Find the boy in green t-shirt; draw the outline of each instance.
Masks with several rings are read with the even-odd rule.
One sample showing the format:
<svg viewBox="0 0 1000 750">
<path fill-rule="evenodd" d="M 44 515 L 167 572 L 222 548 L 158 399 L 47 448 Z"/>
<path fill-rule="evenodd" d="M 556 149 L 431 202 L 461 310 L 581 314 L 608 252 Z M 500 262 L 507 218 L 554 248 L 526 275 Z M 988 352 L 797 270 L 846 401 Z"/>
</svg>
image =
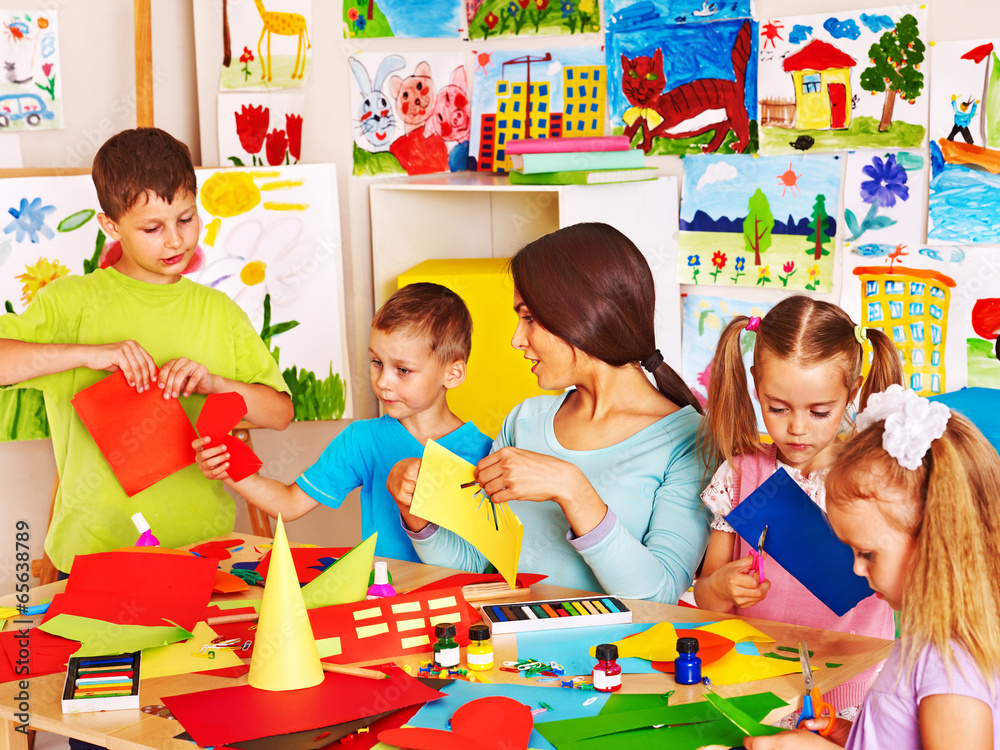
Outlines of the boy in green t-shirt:
<svg viewBox="0 0 1000 750">
<path fill-rule="evenodd" d="M 113 265 L 84 276 L 65 276 L 44 287 L 23 314 L 0 316 L 0 384 L 44 391 L 60 483 L 44 548 L 59 571 L 69 572 L 74 556 L 135 544 L 136 532 L 130 517 L 140 510 L 163 546 L 177 547 L 234 530 L 234 505 L 219 483 L 207 482 L 194 464 L 128 498 L 70 403 L 73 395 L 119 369 L 138 392 L 158 387 L 165 399 L 177 398 L 194 422 L 207 394 L 234 390 L 244 397 L 248 410 L 246 419 L 259 426 L 284 429 L 293 418 L 293 406 L 279 369 L 244 312 L 226 295 L 181 276 L 195 254 L 201 227 L 196 204 L 196 178 L 187 146 L 155 127 L 120 132 L 104 144 L 94 159 L 92 174 L 101 208 L 98 221 L 109 238 L 120 241 L 122 256 Z M 155 429 L 131 429 L 135 441 L 156 440 Z"/>
</svg>

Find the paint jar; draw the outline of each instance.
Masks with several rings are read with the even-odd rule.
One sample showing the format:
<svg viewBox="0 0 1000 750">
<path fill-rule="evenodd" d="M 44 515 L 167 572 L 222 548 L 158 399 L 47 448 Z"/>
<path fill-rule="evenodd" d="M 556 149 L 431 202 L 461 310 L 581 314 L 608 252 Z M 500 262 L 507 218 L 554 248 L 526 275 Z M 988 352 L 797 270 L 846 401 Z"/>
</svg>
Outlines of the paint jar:
<svg viewBox="0 0 1000 750">
<path fill-rule="evenodd" d="M 697 654 L 699 647 L 698 639 L 691 637 L 683 637 L 678 639 L 676 649 L 679 655 L 675 660 L 675 680 L 677 684 L 692 685 L 701 682 L 701 659 Z"/>
<path fill-rule="evenodd" d="M 159 547 L 159 540 L 152 534 L 150 526 L 141 512 L 137 512 L 131 518 L 133 522 L 140 534 L 136 542 L 135 546 L 142 547 L 150 546 Z"/>
<path fill-rule="evenodd" d="M 470 643 L 467 649 L 467 664 L 470 670 L 485 671 L 491 669 L 494 665 L 494 650 L 491 640 L 491 633 L 488 625 L 479 623 L 469 627 L 469 635 Z"/>
<path fill-rule="evenodd" d="M 593 685 L 596 690 L 607 692 L 614 692 L 619 690 L 622 684 L 621 667 L 617 664 L 618 650 L 616 644 L 602 644 L 597 646 L 595 651 L 598 663 L 592 670 Z"/>
<path fill-rule="evenodd" d="M 435 626 L 435 636 L 438 640 L 433 647 L 435 665 L 440 668 L 447 668 L 456 667 L 460 661 L 460 648 L 455 640 L 456 632 L 456 625 L 449 623 L 441 623 Z"/>
<path fill-rule="evenodd" d="M 374 568 L 371 579 L 372 583 L 367 591 L 366 599 L 371 600 L 381 598 L 396 596 L 397 592 L 391 584 L 387 567 L 387 563 L 383 561 L 374 562 Z"/>
</svg>

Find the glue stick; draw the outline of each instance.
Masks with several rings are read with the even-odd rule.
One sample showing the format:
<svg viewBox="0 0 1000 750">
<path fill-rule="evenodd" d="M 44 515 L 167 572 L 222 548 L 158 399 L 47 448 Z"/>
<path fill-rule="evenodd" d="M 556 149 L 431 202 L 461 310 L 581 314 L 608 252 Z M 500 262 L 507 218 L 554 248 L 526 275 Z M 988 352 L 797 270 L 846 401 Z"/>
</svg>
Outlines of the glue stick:
<svg viewBox="0 0 1000 750">
<path fill-rule="evenodd" d="M 397 592 L 391 584 L 390 581 L 386 562 L 382 561 L 374 562 L 373 580 L 372 584 L 367 591 L 366 599 L 371 600 L 380 598 L 396 596 Z"/>
<path fill-rule="evenodd" d="M 140 547 L 155 546 L 159 546 L 159 540 L 152 534 L 150 526 L 141 512 L 137 512 L 131 518 L 133 522 L 140 534 L 135 545 Z"/>
</svg>

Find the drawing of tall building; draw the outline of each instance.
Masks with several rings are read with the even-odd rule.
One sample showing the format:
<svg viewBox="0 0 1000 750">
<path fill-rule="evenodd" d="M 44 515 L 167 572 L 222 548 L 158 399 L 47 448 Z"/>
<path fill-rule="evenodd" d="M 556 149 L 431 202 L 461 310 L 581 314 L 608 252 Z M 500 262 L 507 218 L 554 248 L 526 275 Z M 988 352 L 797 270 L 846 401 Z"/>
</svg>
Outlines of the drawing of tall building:
<svg viewBox="0 0 1000 750">
<path fill-rule="evenodd" d="M 856 267 L 852 273 L 860 277 L 862 285 L 862 325 L 879 328 L 889 336 L 900 353 L 907 385 L 921 395 L 932 396 L 946 391 L 944 358 L 951 290 L 956 284 L 950 277 L 932 270 L 911 269 L 898 266 L 892 267 Z M 872 353 L 862 368 L 865 376 L 870 368 Z"/>
<path fill-rule="evenodd" d="M 479 169 L 483 171 L 493 171 L 495 149 L 496 133 L 495 127 L 496 115 L 492 113 L 482 114 L 481 121 L 480 141 L 478 158 L 479 164 Z"/>
<path fill-rule="evenodd" d="M 495 171 L 503 169 L 506 158 L 505 144 L 509 141 L 528 137 L 533 138 L 543 138 L 549 135 L 551 83 L 545 80 L 528 84 L 522 81 L 499 80 L 496 87 L 497 109 L 495 129 L 496 135 L 493 162 Z"/>
<path fill-rule="evenodd" d="M 564 101 L 563 134 L 567 136 L 592 136 L 604 134 L 605 111 L 605 66 L 563 66 L 563 95 Z"/>
</svg>

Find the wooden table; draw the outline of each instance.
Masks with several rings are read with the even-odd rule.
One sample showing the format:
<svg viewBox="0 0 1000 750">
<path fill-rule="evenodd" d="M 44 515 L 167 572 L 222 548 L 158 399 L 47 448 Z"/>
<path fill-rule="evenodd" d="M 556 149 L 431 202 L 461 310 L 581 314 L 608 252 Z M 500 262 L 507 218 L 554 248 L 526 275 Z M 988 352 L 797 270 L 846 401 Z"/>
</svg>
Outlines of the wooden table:
<svg viewBox="0 0 1000 750">
<path fill-rule="evenodd" d="M 132 710 L 63 715 L 60 700 L 65 674 L 55 674 L 29 680 L 30 728 L 79 739 L 115 750 L 191 750 L 192 745 L 172 738 L 183 730 L 178 722 Z M 800 640 L 807 639 L 814 663 L 835 662 L 841 667 L 816 671 L 816 685 L 824 693 L 887 657 L 892 641 L 752 619 L 746 621 L 776 640 L 778 645 L 796 646 Z M 163 696 L 244 684 L 247 679 L 190 674 L 142 680 L 140 693 L 142 706 L 162 703 Z M 701 622 L 728 619 L 732 616 L 683 607 L 627 599 L 636 622 Z M 677 686 L 669 674 L 627 674 L 623 676 L 623 693 L 661 693 L 675 689 L 672 704 L 699 701 L 705 689 L 703 685 Z M 795 706 L 803 690 L 801 676 L 796 674 L 728 686 L 712 686 L 716 692 L 726 697 L 770 691 Z M 17 723 L 19 683 L 0 683 L 0 750 L 22 750 L 27 747 L 25 734 L 14 731 Z M 414 563 L 390 560 L 389 564 L 396 589 L 410 589 L 438 580 L 457 571 Z M 494 636 L 495 668 L 484 674 L 493 682 L 525 683 L 519 676 L 498 670 L 503 661 L 517 658 L 515 634 Z M 243 538 L 245 548 L 223 564 L 224 569 L 235 562 L 258 559 L 253 545 L 268 543 L 269 539 L 229 533 L 219 539 Z M 519 599 L 566 598 L 587 593 L 541 583 Z M 64 581 L 31 590 L 31 603 L 39 603 L 64 589 Z M 212 599 L 260 599 L 262 588 L 252 586 L 248 593 L 216 595 Z M 427 655 L 403 657 L 397 663 L 417 666 Z M 0 606 L 14 606 L 14 596 L 0 597 Z"/>
</svg>

